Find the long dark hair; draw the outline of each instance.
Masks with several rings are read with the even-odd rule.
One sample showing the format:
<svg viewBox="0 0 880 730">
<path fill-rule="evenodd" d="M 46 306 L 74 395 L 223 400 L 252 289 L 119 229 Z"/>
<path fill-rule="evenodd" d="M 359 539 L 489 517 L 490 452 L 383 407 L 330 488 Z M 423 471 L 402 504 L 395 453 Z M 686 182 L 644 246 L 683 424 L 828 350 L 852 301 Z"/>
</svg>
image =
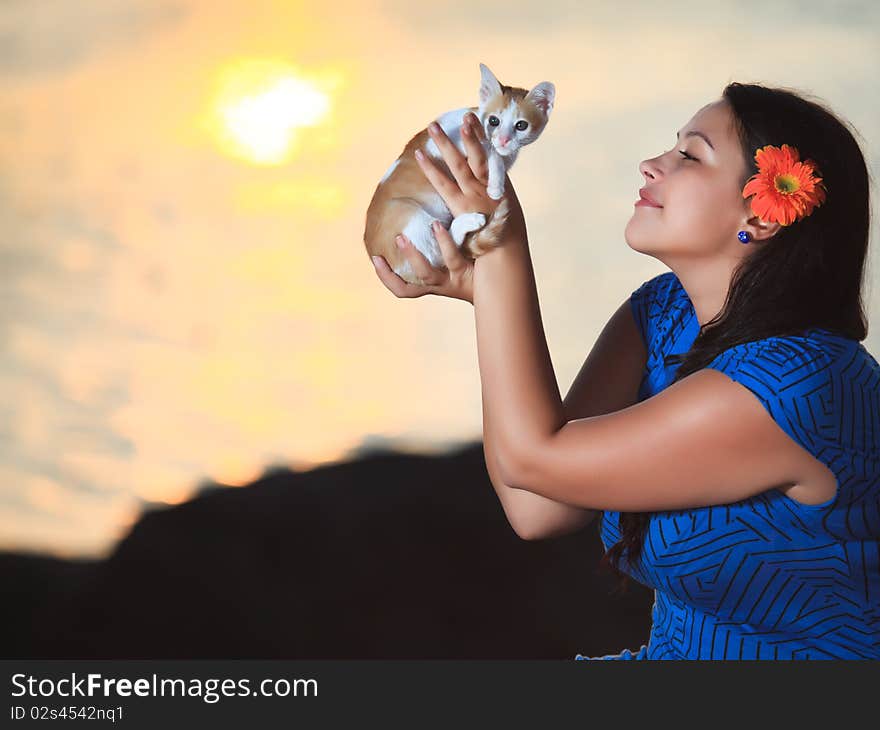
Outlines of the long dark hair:
<svg viewBox="0 0 880 730">
<path fill-rule="evenodd" d="M 689 352 L 666 361 L 680 364 L 672 383 L 705 367 L 720 353 L 737 344 L 774 336 L 799 335 L 811 328 L 822 328 L 861 342 L 869 331 L 862 294 L 868 248 L 870 219 L 869 176 L 864 156 L 849 126 L 822 103 L 792 89 L 734 82 L 725 86 L 722 97 L 730 103 L 747 168 L 740 184 L 741 188 L 757 170 L 753 152 L 760 146 L 790 144 L 799 150 L 801 160 L 813 159 L 827 189 L 827 200 L 807 217 L 781 229 L 741 262 L 732 277 L 726 301 L 717 316 L 702 326 Z M 628 563 L 634 566 L 642 549 L 652 512 L 626 512 L 620 514 L 621 539 L 604 553 L 600 565 L 620 577 L 616 590 L 624 590 L 630 577 L 619 568 L 625 550 Z"/>
</svg>

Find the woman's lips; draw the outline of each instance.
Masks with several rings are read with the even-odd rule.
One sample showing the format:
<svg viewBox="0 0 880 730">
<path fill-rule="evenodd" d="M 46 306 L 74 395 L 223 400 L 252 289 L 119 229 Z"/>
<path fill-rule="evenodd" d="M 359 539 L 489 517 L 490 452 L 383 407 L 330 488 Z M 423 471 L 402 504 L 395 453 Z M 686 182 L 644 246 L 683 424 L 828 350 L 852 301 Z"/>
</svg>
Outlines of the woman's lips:
<svg viewBox="0 0 880 730">
<path fill-rule="evenodd" d="M 661 208 L 663 207 L 647 193 L 646 187 L 642 187 L 639 191 L 640 200 L 635 203 L 636 206 L 645 206 Z"/>
<path fill-rule="evenodd" d="M 641 198 L 633 204 L 637 207 L 647 207 L 662 208 L 662 206 L 657 205 L 646 199 Z"/>
</svg>

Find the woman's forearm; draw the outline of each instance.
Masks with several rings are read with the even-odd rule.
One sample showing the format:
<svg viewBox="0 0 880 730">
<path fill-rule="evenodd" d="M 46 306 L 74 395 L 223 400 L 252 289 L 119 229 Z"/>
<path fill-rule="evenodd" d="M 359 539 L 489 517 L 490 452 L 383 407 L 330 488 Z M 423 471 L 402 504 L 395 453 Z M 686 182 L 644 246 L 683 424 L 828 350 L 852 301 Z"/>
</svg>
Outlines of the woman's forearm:
<svg viewBox="0 0 880 730">
<path fill-rule="evenodd" d="M 527 530 L 523 525 L 530 511 L 529 506 L 524 504 L 524 498 L 540 496 L 507 485 L 503 480 L 496 447 L 497 443 L 496 423 L 490 412 L 489 404 L 485 395 L 485 388 L 483 388 L 482 408 L 483 432 L 483 448 L 487 472 L 508 520 L 515 532 L 521 537 L 527 537 Z"/>
<path fill-rule="evenodd" d="M 580 528 L 595 518 L 595 511 L 582 508 L 564 503 L 527 490 L 508 485 L 503 481 L 495 447 L 497 441 L 495 417 L 484 394 L 482 405 L 483 419 L 483 447 L 487 471 L 509 523 L 518 536 L 526 540 L 539 539 L 567 534 Z"/>
<path fill-rule="evenodd" d="M 492 415 L 497 439 L 495 445 L 502 478 L 507 483 L 524 456 L 565 425 L 564 409 L 549 353 L 540 313 L 533 270 L 525 234 L 512 237 L 501 246 L 476 258 L 474 269 L 474 302 L 478 356 L 483 396 Z"/>
</svg>

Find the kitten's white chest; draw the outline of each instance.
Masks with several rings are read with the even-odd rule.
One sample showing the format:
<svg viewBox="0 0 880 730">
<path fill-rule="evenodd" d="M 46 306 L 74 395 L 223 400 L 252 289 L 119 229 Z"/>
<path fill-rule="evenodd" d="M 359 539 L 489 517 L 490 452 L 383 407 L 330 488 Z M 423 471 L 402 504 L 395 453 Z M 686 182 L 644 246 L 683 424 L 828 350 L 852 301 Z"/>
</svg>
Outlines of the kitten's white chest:
<svg viewBox="0 0 880 730">
<path fill-rule="evenodd" d="M 464 116 L 470 110 L 466 107 L 447 112 L 442 115 L 436 120 L 445 134 L 462 154 L 466 156 L 466 152 L 461 135 L 461 128 L 464 121 Z M 430 138 L 426 145 L 426 151 L 433 157 L 442 159 L 442 155 L 436 143 Z"/>
</svg>

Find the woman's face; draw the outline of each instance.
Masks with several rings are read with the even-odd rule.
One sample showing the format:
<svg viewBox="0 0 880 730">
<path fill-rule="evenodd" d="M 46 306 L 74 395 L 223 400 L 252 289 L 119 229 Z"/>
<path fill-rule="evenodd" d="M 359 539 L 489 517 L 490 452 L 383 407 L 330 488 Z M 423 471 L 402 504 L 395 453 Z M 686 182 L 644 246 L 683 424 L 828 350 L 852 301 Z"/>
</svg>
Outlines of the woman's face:
<svg viewBox="0 0 880 730">
<path fill-rule="evenodd" d="M 740 256 L 743 247 L 736 234 L 751 216 L 748 200 L 743 199 L 741 182 L 746 169 L 729 102 L 722 99 L 701 108 L 681 130 L 677 141 L 671 149 L 653 158 L 642 161 L 639 167 L 645 181 L 645 193 L 663 207 L 635 206 L 625 230 L 625 240 L 634 250 L 654 256 L 668 264 L 687 258 L 713 257 L 726 250 Z M 706 140 L 692 132 L 698 132 L 706 136 Z"/>
</svg>

